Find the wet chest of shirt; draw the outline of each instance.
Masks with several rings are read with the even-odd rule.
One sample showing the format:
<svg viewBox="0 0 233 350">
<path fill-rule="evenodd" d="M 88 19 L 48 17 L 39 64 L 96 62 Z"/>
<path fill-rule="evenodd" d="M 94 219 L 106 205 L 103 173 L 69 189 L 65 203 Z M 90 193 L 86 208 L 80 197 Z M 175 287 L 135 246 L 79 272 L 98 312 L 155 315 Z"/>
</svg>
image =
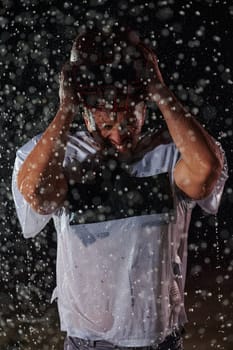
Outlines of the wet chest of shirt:
<svg viewBox="0 0 233 350">
<path fill-rule="evenodd" d="M 87 183 L 77 183 L 69 186 L 68 194 L 70 225 L 101 222 L 131 217 L 135 216 L 171 213 L 174 209 L 174 202 L 171 185 L 168 172 L 161 173 L 156 175 L 143 177 L 133 176 L 123 169 L 118 167 L 112 171 L 108 170 L 97 172 L 94 181 Z"/>
</svg>

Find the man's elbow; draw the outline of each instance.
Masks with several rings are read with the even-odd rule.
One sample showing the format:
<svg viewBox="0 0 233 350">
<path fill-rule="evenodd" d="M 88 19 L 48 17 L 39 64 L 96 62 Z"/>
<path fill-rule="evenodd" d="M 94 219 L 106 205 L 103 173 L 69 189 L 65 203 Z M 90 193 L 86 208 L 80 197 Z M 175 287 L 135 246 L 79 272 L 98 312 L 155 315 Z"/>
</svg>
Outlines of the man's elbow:
<svg viewBox="0 0 233 350">
<path fill-rule="evenodd" d="M 199 199 L 202 199 L 209 196 L 213 190 L 221 174 L 223 167 L 223 162 L 217 158 L 215 158 L 217 159 L 210 164 L 209 165 L 202 183 L 203 183 L 203 187 L 202 185 L 203 190 L 201 194 Z"/>
<path fill-rule="evenodd" d="M 25 196 L 24 197 L 25 199 L 29 204 L 34 211 L 41 215 L 48 215 L 54 213 L 57 209 L 63 205 L 65 197 L 56 198 L 52 199 L 40 196 L 38 196 L 34 193 L 29 194 L 29 193 Z"/>
<path fill-rule="evenodd" d="M 29 204 L 33 210 L 39 214 L 43 215 L 47 215 L 51 214 L 57 210 L 58 208 L 62 206 L 66 197 L 67 191 L 67 184 L 64 182 L 58 191 L 53 190 L 48 193 L 42 188 L 34 185 L 27 181 L 20 181 L 19 176 L 17 179 L 17 185 L 20 192 L 24 198 Z"/>
</svg>

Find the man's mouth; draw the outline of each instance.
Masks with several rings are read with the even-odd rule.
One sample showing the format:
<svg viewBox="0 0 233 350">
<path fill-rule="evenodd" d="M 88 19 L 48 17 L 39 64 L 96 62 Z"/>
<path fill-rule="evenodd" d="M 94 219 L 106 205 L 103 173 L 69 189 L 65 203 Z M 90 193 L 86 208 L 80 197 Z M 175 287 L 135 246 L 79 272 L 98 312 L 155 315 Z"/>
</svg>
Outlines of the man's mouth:
<svg viewBox="0 0 233 350">
<path fill-rule="evenodd" d="M 119 151 L 124 151 L 124 150 L 128 151 L 131 150 L 132 146 L 132 142 L 128 141 L 119 144 L 112 141 L 111 140 L 111 144 Z"/>
</svg>

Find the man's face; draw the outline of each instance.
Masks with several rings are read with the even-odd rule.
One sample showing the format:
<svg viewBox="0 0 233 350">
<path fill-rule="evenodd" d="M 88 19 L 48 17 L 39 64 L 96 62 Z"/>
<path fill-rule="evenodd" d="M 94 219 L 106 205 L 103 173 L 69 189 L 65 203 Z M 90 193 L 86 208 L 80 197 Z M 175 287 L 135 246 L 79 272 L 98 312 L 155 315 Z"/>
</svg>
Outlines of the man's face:
<svg viewBox="0 0 233 350">
<path fill-rule="evenodd" d="M 103 109 L 99 108 L 91 109 L 95 122 L 97 131 L 104 142 L 106 146 L 113 146 L 119 153 L 124 154 L 130 154 L 135 148 L 138 142 L 142 127 L 144 123 L 145 117 L 145 104 L 142 102 L 134 106 L 129 107 L 125 108 L 124 104 L 120 103 L 118 107 L 113 111 L 109 109 Z M 88 130 L 91 131 L 89 122 L 85 119 Z"/>
</svg>

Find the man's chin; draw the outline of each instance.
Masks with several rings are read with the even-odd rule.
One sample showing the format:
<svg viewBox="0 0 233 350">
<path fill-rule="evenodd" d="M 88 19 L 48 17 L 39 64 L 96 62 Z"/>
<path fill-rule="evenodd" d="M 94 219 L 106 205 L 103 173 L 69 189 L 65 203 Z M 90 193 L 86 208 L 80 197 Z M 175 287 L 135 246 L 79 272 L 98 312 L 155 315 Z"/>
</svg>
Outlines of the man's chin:
<svg viewBox="0 0 233 350">
<path fill-rule="evenodd" d="M 131 147 L 130 147 L 127 145 L 113 145 L 116 150 L 120 153 L 127 153 L 131 152 Z"/>
<path fill-rule="evenodd" d="M 132 158 L 133 152 L 134 150 L 132 146 L 130 148 L 129 145 L 113 145 L 113 146 L 117 153 L 119 161 L 120 160 L 126 160 Z"/>
<path fill-rule="evenodd" d="M 108 154 L 121 160 L 126 159 L 130 159 L 132 156 L 134 152 L 135 146 L 130 143 L 131 142 L 121 144 L 117 144 L 113 142 L 106 142 L 105 145 L 105 150 L 106 150 Z"/>
</svg>

